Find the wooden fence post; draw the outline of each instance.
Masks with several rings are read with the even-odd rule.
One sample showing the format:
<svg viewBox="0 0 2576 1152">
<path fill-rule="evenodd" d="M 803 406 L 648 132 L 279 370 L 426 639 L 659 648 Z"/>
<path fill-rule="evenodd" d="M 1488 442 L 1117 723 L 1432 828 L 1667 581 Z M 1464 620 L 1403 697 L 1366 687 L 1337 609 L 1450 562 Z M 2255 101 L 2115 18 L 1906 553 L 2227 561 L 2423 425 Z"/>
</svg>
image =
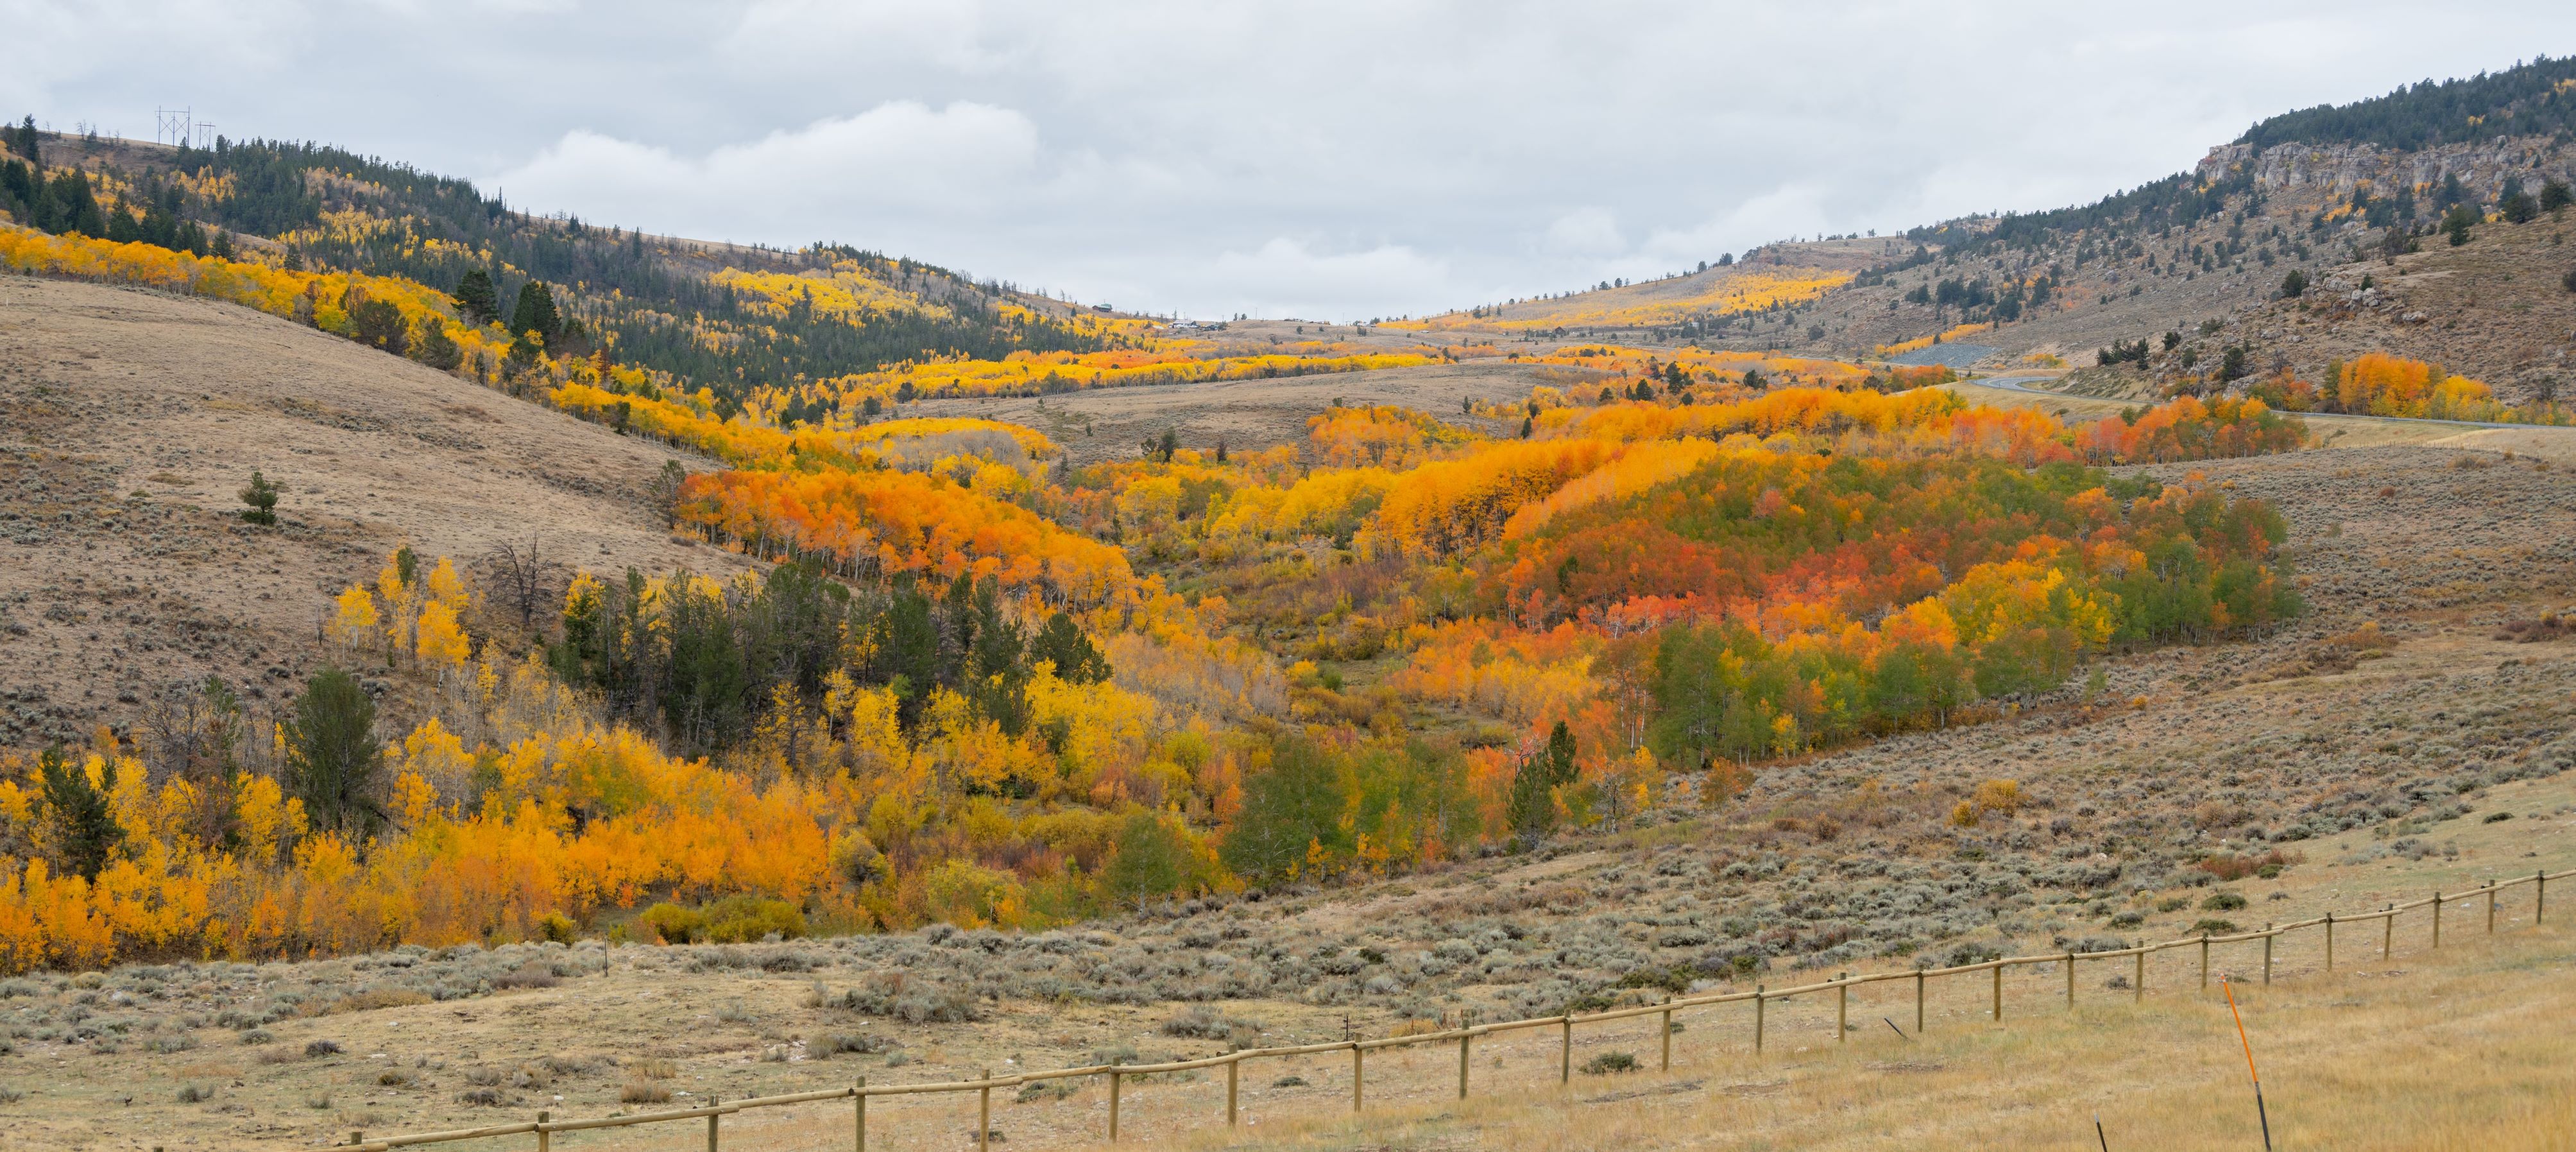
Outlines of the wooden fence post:
<svg viewBox="0 0 2576 1152">
<path fill-rule="evenodd" d="M 2383 925 L 2383 962 L 2388 961 L 2393 955 L 2393 941 L 2394 907 L 2392 902 L 2384 908 Z"/>
<path fill-rule="evenodd" d="M 1925 1031 L 1926 974 L 1919 967 L 1915 973 L 1916 1011 L 1915 1018 L 1918 1036 Z"/>
<path fill-rule="evenodd" d="M 537 1116 L 537 1128 L 536 1132 L 538 1152 L 550 1152 L 550 1133 L 546 1127 L 550 1119 L 550 1112 L 540 1111 Z"/>
<path fill-rule="evenodd" d="M 1756 1010 L 1755 1033 L 1754 1039 L 1757 1056 L 1763 1051 L 1764 1041 L 1766 1001 L 1762 985 L 1757 984 L 1754 1000 Z"/>
<path fill-rule="evenodd" d="M 1571 1043 L 1572 1013 L 1568 1012 L 1561 1017 L 1561 1056 L 1560 1079 L 1561 1083 L 1570 1083 L 1571 1065 Z"/>
<path fill-rule="evenodd" d="M 2486 929 L 2488 934 L 2494 934 L 2498 900 L 2497 892 L 2494 881 L 2490 879 L 2487 883 L 2487 922 Z"/>
<path fill-rule="evenodd" d="M 2003 975 L 2004 966 L 1998 962 L 1992 969 L 1992 1019 L 1997 1022 L 2001 1020 Z"/>
<path fill-rule="evenodd" d="M 2142 950 L 2135 954 L 2135 975 L 2133 993 L 2133 1002 L 2142 1003 L 2143 999 L 2144 980 L 2146 968 L 2146 952 Z"/>
<path fill-rule="evenodd" d="M 2333 934 L 2334 922 L 2333 914 L 2329 910 L 2324 917 L 2325 943 L 2324 949 L 2325 955 L 2325 967 L 2328 972 L 2332 972 L 2334 965 L 2334 938 Z"/>
<path fill-rule="evenodd" d="M 1364 1058 L 1365 1050 L 1355 1039 L 1352 1043 L 1353 1067 L 1353 1109 L 1355 1113 L 1362 1111 L 1364 1094 Z"/>
<path fill-rule="evenodd" d="M 2070 1011 L 2074 1008 L 2076 991 L 2075 986 L 2076 979 L 2075 972 L 2076 955 L 2070 951 L 2066 955 L 2065 961 L 2066 967 L 2066 996 L 2067 1006 Z"/>
<path fill-rule="evenodd" d="M 1469 1075 L 1472 1033 L 1463 1031 L 1459 1041 L 1459 1078 L 1458 1089 L 1459 1097 L 1462 1101 L 1467 1098 L 1469 1089 Z"/>
<path fill-rule="evenodd" d="M 1227 1062 L 1227 1096 L 1226 1113 L 1228 1127 L 1237 1126 L 1238 1110 L 1238 1086 L 1240 1058 Z"/>
<path fill-rule="evenodd" d="M 1111 1142 L 1118 1140 L 1120 1113 L 1122 1074 L 1113 1067 L 1108 1074 L 1110 1079 L 1108 1130 L 1108 1137 Z"/>
<path fill-rule="evenodd" d="M 1672 1010 L 1668 1007 L 1661 1014 L 1661 1047 L 1660 1070 L 1668 1071 L 1670 1066 L 1671 1038 L 1673 1029 Z"/>
<path fill-rule="evenodd" d="M 1849 973 L 1837 973 L 1837 1043 L 1846 1042 L 1847 1036 L 1848 984 L 1843 982 Z"/>
<path fill-rule="evenodd" d="M 2431 947 L 2437 950 L 2440 943 L 2442 914 L 2444 898 L 2437 890 L 2433 895 L 2432 914 Z"/>
<path fill-rule="evenodd" d="M 719 1125 L 720 1113 L 711 1113 L 706 1118 L 707 1122 L 705 1143 L 707 1152 L 719 1152 Z M 710 1096 L 708 1102 L 711 1107 L 720 1104 L 720 1098 Z"/>
<path fill-rule="evenodd" d="M 2208 932 L 2204 930 L 2199 940 L 2200 958 L 2200 989 L 2205 993 L 2208 981 L 2209 967 L 2209 943 Z"/>
<path fill-rule="evenodd" d="M 2266 922 L 2265 935 L 2263 939 L 2263 981 L 2267 986 L 2271 981 L 2272 967 L 2275 935 L 2272 922 Z"/>
<path fill-rule="evenodd" d="M 2545 915 L 2545 888 L 2547 876 L 2544 868 L 2535 872 L 2536 889 L 2535 912 L 2534 925 L 2541 923 Z"/>
<path fill-rule="evenodd" d="M 978 1071 L 978 1079 L 984 1082 L 979 1089 L 979 1121 L 975 1144 L 979 1152 L 983 1152 L 987 1149 L 990 1132 L 991 1089 L 989 1068 L 983 1068 Z"/>
<path fill-rule="evenodd" d="M 866 1077 L 860 1076 L 854 1086 L 854 1152 L 866 1152 L 866 1112 L 867 1104 Z"/>
</svg>

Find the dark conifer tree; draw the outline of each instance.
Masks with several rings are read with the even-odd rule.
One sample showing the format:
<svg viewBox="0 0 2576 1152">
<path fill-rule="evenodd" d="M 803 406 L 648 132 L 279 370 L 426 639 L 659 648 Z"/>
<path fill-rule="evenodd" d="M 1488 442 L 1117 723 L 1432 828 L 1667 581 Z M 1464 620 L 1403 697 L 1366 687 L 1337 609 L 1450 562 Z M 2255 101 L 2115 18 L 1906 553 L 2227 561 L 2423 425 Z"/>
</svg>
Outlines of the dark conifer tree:
<svg viewBox="0 0 2576 1152">
<path fill-rule="evenodd" d="M 532 280 L 522 286 L 516 298 L 510 321 L 510 331 L 515 334 L 536 332 L 541 344 L 552 342 L 561 333 L 561 321 L 550 289 L 544 282 Z"/>
<path fill-rule="evenodd" d="M 488 324 L 499 317 L 497 291 L 490 275 L 484 268 L 469 268 L 462 274 L 452 297 L 459 309 L 470 322 L 478 326 Z"/>
</svg>

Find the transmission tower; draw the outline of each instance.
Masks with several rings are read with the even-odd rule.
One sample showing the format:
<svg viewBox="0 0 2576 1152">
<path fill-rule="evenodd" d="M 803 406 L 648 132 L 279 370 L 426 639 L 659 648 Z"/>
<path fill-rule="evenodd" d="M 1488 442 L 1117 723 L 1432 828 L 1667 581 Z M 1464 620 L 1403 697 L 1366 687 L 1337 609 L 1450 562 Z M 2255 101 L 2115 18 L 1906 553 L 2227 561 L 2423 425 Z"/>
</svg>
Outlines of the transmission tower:
<svg viewBox="0 0 2576 1152">
<path fill-rule="evenodd" d="M 211 145 L 215 124 L 195 121 L 192 108 L 171 109 L 156 108 L 156 141 L 181 148 L 187 148 L 200 141 Z"/>
</svg>

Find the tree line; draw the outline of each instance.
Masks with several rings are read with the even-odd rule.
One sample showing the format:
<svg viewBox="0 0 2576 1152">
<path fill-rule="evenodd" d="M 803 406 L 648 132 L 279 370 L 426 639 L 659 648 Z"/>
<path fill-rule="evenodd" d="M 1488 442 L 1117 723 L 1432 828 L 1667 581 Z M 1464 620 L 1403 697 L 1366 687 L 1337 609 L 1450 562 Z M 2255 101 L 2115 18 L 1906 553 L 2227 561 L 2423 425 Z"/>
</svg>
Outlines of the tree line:
<svg viewBox="0 0 2576 1152">
<path fill-rule="evenodd" d="M 1069 683 L 1097 683 L 1111 674 L 1107 658 L 1069 615 L 1059 610 L 1032 629 L 1005 604 L 999 580 L 959 575 L 939 589 L 902 575 L 882 582 L 853 584 L 832 578 L 814 561 L 777 564 L 764 578 L 720 583 L 683 571 L 657 581 L 631 569 L 615 583 L 577 577 L 567 595 L 560 639 L 549 658 L 563 680 L 599 690 L 611 715 L 658 728 L 678 747 L 708 752 L 732 747 L 780 709 L 818 707 L 835 684 L 889 688 L 899 701 L 899 721 L 907 732 L 918 730 L 935 689 L 953 692 L 1011 737 L 1030 731 L 1029 685 L 1041 661 Z"/>
</svg>

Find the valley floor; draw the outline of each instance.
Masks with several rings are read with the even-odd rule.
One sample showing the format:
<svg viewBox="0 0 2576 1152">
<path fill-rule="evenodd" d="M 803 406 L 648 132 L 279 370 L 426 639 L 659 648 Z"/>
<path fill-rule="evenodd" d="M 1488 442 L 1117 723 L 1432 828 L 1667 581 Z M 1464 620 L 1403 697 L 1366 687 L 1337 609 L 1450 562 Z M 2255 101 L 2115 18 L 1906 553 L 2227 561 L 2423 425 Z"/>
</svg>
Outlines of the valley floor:
<svg viewBox="0 0 2576 1152">
<path fill-rule="evenodd" d="M 1665 812 L 1630 828 L 1374 883 L 1191 902 L 1092 927 L 1024 936 L 975 931 L 708 948 L 511 946 L 261 965 L 180 963 L 0 982 L 0 1086 L 24 1095 L 0 1108 L 13 1148 L 244 1148 L 620 1109 L 632 1083 L 688 1100 L 1082 1063 L 1211 1055 L 1229 1032 L 1265 1046 L 1384 1034 L 1403 1020 L 1500 1019 L 1667 996 L 1638 973 L 1704 988 L 1751 982 L 2183 936 L 2211 918 L 2253 927 L 2576 862 L 2576 643 L 2519 627 L 2576 606 L 2576 472 L 2486 451 L 2388 445 L 2174 467 L 2281 503 L 2312 610 L 2286 629 L 2246 642 L 2107 660 L 2102 685 L 2017 703 L 1989 722 L 1886 740 L 1763 769 L 1749 794 L 1719 810 Z M 2017 976 L 2003 1028 L 1980 1026 L 1978 988 L 1941 992 L 1921 1047 L 1865 1028 L 1832 1054 L 1829 1002 L 1779 1009 L 1775 1063 L 1742 1063 L 1744 1022 L 1723 1009 L 1687 1023 L 1673 1080 L 1578 1081 L 1577 1099 L 1634 1094 L 1569 1126 L 1553 1100 L 1551 1037 L 1481 1050 L 1476 1074 L 1493 1094 L 1464 1112 L 1438 1105 L 1455 1061 L 1432 1051 L 1371 1066 L 1371 1098 L 1390 1109 L 1383 1126 L 1348 1132 L 1329 1119 L 1349 1100 L 1346 1057 L 1246 1081 L 1257 1129 L 1288 1146 L 1583 1147 L 1706 1140 L 1711 1147 L 2060 1143 L 2093 1107 L 2130 1146 L 2195 1144 L 2242 1127 L 2230 1040 L 2177 952 L 2150 970 L 2144 1011 L 2092 973 L 2071 1024 L 2048 1010 L 2058 975 Z M 2515 934 L 2493 954 L 2469 915 L 2459 956 L 2428 962 L 2422 923 L 2402 924 L 2394 964 L 2317 975 L 2322 957 L 2286 946 L 2279 989 L 2249 1006 L 2259 1052 L 2276 1052 L 2276 1126 L 2312 1144 L 2493 1147 L 2570 1122 L 2537 1087 L 2565 1068 L 2566 937 Z M 998 1127 L 1023 1146 L 1096 1140 L 1106 1101 L 1089 1089 L 1066 1100 L 999 1104 Z M 1222 1077 L 1132 1086 L 1127 1124 L 1149 1138 L 1222 1115 Z M 886 1107 L 887 1137 L 902 1147 L 958 1146 L 972 1124 L 953 1102 Z M 846 1147 L 845 1111 L 741 1128 L 752 1147 Z M 2016 780 L 2022 804 L 1959 827 L 1953 809 L 1986 779 Z M 1651 1056 L 1650 1035 L 1583 1037 L 1577 1062 L 1611 1049 Z M 627 1148 L 697 1139 L 676 1129 L 649 1138 L 565 1137 L 563 1147 Z M 2276 878 L 2221 879 L 2198 860 L 2283 863 Z M 891 1017 L 834 1006 L 870 989 Z M 2253 974 L 2250 953 L 2219 957 L 2222 972 Z M 1862 1002 L 1855 1020 L 1898 1014 L 1896 1003 Z M 2502 924 L 2520 933 L 2529 908 L 2509 903 Z M 2388 1093 L 2401 1075 L 2441 1092 Z"/>
</svg>

